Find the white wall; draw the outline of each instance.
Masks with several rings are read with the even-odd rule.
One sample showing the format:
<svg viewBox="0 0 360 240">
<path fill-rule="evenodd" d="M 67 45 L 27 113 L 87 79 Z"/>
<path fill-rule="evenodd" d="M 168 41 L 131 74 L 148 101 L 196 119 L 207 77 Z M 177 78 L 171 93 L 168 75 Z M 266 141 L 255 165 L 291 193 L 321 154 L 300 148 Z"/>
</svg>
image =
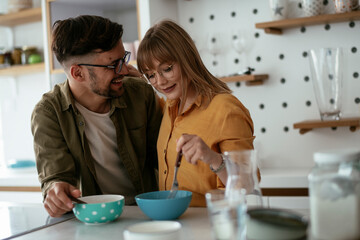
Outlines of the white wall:
<svg viewBox="0 0 360 240">
<path fill-rule="evenodd" d="M 349 22 L 335 23 L 330 24 L 330 30 L 325 30 L 325 24 L 306 27 L 306 32 L 301 32 L 300 27 L 287 30 L 281 36 L 265 34 L 263 30 L 255 28 L 255 23 L 271 21 L 269 5 L 268 0 L 247 1 L 243 0 L 195 0 L 191 1 L 177 0 L 178 13 L 174 18 L 188 31 L 195 41 L 200 51 L 203 60 L 212 73 L 219 76 L 229 75 L 235 73 L 249 65 L 254 68 L 256 74 L 269 74 L 270 78 L 261 86 L 244 86 L 246 84 L 228 83 L 234 93 L 250 111 L 255 127 L 255 147 L 260 151 L 261 167 L 296 168 L 311 168 L 313 164 L 312 156 L 315 151 L 322 149 L 333 148 L 360 147 L 360 131 L 350 132 L 349 127 L 340 127 L 334 130 L 329 128 L 317 129 L 302 136 L 292 125 L 299 121 L 315 119 L 320 120 L 310 75 L 309 57 L 303 57 L 303 53 L 313 48 L 328 47 L 344 47 L 344 62 L 343 117 L 360 116 L 360 106 L 356 99 L 360 97 L 360 78 L 355 75 L 359 73 L 360 47 L 358 39 L 360 39 L 360 21 L 355 21 L 355 27 L 349 27 Z M 207 47 L 207 38 L 209 33 L 220 33 L 222 42 L 221 53 L 215 56 L 210 53 Z M 245 52 L 240 55 L 233 49 L 231 40 L 234 30 L 243 30 L 245 41 Z M 300 0 L 289 0 L 291 4 L 291 17 L 301 17 L 303 13 L 299 6 Z M 327 1 L 326 12 L 332 12 L 333 1 Z M 166 9 L 161 9 L 159 4 L 156 11 L 166 13 Z M 215 59 L 220 63 L 215 67 L 212 63 Z M 357 49 L 356 53 L 351 52 L 352 47 Z M 283 60 L 279 58 L 280 54 L 284 55 Z M 305 105 L 307 101 L 311 102 L 310 106 Z M 285 83 L 280 82 L 283 77 Z M 308 81 L 303 80 L 308 76 Z M 287 107 L 282 107 L 285 102 Z M 236 63 L 237 58 L 240 62 Z"/>
</svg>

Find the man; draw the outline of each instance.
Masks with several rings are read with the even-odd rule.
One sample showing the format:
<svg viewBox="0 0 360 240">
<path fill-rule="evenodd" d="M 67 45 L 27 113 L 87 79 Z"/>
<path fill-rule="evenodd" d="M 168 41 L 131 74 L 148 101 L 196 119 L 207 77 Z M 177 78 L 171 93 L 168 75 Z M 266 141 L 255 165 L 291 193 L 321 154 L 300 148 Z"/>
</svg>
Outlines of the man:
<svg viewBox="0 0 360 240">
<path fill-rule="evenodd" d="M 44 206 L 51 217 L 58 217 L 72 209 L 73 205 L 70 197 L 77 197 L 98 194 L 120 194 L 125 196 L 125 204 L 135 204 L 134 196 L 139 193 L 157 189 L 155 171 L 157 164 L 156 144 L 162 113 L 155 94 L 151 86 L 141 79 L 127 76 L 140 76 L 139 72 L 133 67 L 127 64 L 131 53 L 125 51 L 121 39 L 123 31 L 123 26 L 98 16 L 81 16 L 54 23 L 52 50 L 61 64 L 67 77 L 65 82 L 55 86 L 53 90 L 45 94 L 35 108 L 32 115 L 31 126 L 34 139 L 34 147 L 39 178 L 44 197 Z"/>
</svg>

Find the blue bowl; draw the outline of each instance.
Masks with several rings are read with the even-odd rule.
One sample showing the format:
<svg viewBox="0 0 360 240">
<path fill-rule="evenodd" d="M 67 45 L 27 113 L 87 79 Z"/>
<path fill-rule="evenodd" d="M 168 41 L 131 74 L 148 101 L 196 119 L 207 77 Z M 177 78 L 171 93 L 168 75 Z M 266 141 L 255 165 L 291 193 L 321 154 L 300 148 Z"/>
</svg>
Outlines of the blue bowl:
<svg viewBox="0 0 360 240">
<path fill-rule="evenodd" d="M 167 199 L 170 191 L 157 191 L 140 194 L 135 197 L 135 199 L 142 212 L 146 214 L 150 218 L 154 220 L 171 220 L 179 218 L 186 210 L 190 203 L 192 196 L 192 192 L 182 190 L 178 190 L 176 197 L 171 199 Z"/>
</svg>

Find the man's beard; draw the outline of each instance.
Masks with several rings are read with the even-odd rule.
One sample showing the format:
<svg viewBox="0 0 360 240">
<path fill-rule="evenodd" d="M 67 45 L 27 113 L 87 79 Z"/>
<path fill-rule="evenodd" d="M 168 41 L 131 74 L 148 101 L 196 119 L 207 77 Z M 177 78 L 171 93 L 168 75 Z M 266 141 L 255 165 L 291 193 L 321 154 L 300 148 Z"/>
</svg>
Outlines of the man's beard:
<svg viewBox="0 0 360 240">
<path fill-rule="evenodd" d="M 89 68 L 90 83 L 90 87 L 93 92 L 98 95 L 101 96 L 108 98 L 115 98 L 121 96 L 123 91 L 115 91 L 110 88 L 104 89 L 99 88 L 97 82 L 98 84 L 98 79 L 95 73 L 90 69 Z"/>
</svg>

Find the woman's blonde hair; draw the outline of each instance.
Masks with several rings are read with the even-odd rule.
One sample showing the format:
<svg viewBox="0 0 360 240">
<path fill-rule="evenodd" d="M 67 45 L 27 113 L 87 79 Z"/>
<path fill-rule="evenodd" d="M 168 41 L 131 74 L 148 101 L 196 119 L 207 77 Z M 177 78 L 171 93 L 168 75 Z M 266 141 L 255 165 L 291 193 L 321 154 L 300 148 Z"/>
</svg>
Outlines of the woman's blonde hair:
<svg viewBox="0 0 360 240">
<path fill-rule="evenodd" d="M 200 55 L 191 37 L 184 29 L 174 22 L 170 20 L 163 20 L 152 27 L 147 31 L 139 46 L 137 54 L 137 63 L 138 69 L 141 73 L 145 73 L 146 71 L 156 69 L 153 65 L 153 60 L 155 59 L 161 63 L 169 63 L 174 62 L 179 64 L 183 86 L 182 93 L 183 99 L 186 99 L 187 93 L 188 83 L 192 85 L 198 95 L 204 96 L 205 101 L 203 106 L 207 107 L 210 102 L 215 95 L 221 93 L 231 93 L 231 91 L 226 84 L 211 74 L 202 62 Z M 183 105 L 185 101 L 181 101 L 180 110 L 181 112 L 183 108 Z"/>
</svg>

